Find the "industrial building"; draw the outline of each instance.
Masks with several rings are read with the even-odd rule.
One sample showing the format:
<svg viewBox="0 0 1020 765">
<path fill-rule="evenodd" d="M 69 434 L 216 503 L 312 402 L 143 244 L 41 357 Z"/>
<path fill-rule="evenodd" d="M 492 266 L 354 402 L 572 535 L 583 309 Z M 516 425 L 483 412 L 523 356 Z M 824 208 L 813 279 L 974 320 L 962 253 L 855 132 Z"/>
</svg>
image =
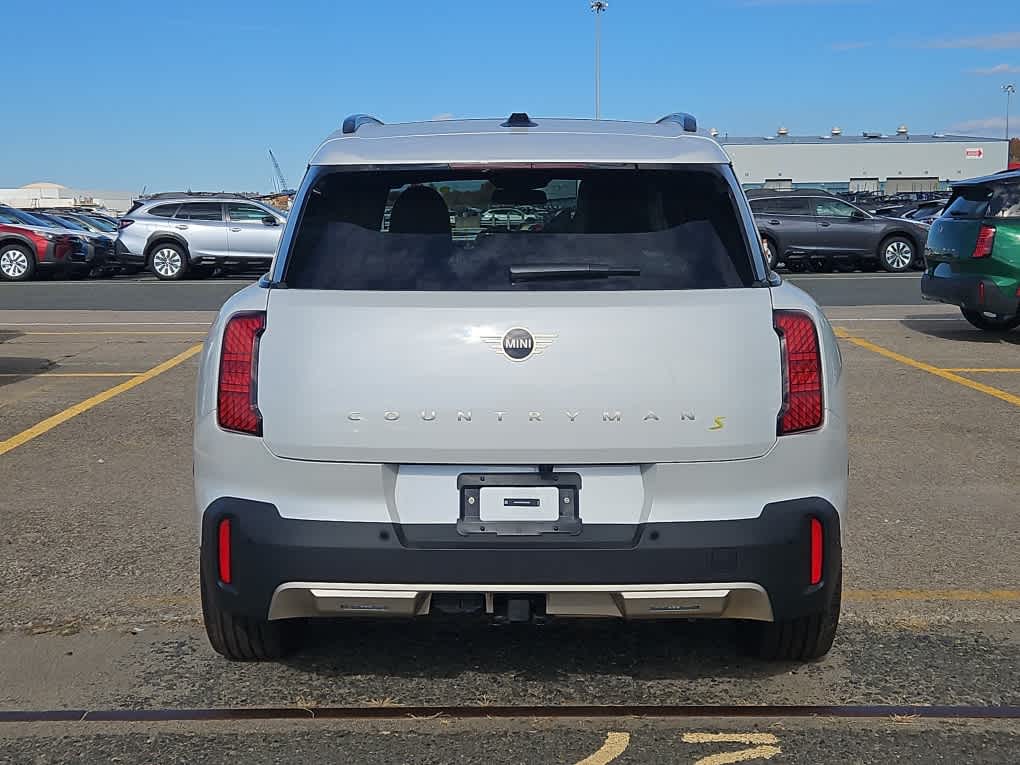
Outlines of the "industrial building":
<svg viewBox="0 0 1020 765">
<path fill-rule="evenodd" d="M 793 189 L 800 187 L 824 188 L 836 192 L 874 192 L 889 195 L 907 192 L 932 192 L 947 189 L 953 181 L 994 173 L 1007 168 L 1009 145 L 1005 139 L 983 138 L 941 134 L 925 135 L 910 134 L 904 125 L 893 134 L 868 132 L 857 135 L 846 135 L 837 127 L 825 136 L 794 136 L 781 127 L 774 136 L 754 137 L 730 137 L 711 131 L 730 156 L 740 182 L 747 188 Z"/>
<path fill-rule="evenodd" d="M 122 213 L 126 211 L 137 194 L 133 192 L 121 191 L 108 191 L 73 189 L 56 183 L 38 182 L 15 188 L 0 188 L 0 203 L 21 208 L 46 208 L 87 206 Z"/>
</svg>

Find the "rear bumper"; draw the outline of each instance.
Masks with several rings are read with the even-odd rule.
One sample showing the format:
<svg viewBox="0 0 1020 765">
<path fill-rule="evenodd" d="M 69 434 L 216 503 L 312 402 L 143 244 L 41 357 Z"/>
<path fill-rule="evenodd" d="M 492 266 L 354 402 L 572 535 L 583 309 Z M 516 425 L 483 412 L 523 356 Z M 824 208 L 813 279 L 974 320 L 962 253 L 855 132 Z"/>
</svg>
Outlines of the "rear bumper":
<svg viewBox="0 0 1020 765">
<path fill-rule="evenodd" d="M 1002 289 L 993 281 L 977 276 L 954 275 L 937 277 L 925 272 L 921 280 L 921 293 L 925 300 L 947 303 L 969 310 L 988 312 L 1003 316 L 1016 315 L 1020 301 L 1015 293 L 1015 288 L 1012 293 Z M 982 299 L 980 284 L 984 285 Z"/>
<path fill-rule="evenodd" d="M 806 498 L 768 504 L 757 518 L 630 525 L 588 524 L 577 536 L 467 537 L 459 535 L 454 525 L 370 523 L 284 519 L 272 504 L 222 497 L 211 504 L 203 514 L 201 556 L 208 591 L 222 609 L 254 618 L 427 613 L 430 598 L 437 593 L 476 593 L 489 598 L 505 593 L 543 595 L 549 614 L 638 617 L 726 617 L 779 620 L 822 611 L 839 579 L 841 564 L 840 520 L 834 507 L 822 498 Z M 228 586 L 217 579 L 217 529 L 224 518 L 231 520 L 232 583 Z M 824 563 L 822 583 L 810 585 L 810 518 L 820 519 L 824 530 Z"/>
<path fill-rule="evenodd" d="M 138 254 L 134 253 L 118 238 L 114 243 L 112 262 L 125 266 L 134 266 L 143 267 L 147 264 L 144 254 Z"/>
</svg>

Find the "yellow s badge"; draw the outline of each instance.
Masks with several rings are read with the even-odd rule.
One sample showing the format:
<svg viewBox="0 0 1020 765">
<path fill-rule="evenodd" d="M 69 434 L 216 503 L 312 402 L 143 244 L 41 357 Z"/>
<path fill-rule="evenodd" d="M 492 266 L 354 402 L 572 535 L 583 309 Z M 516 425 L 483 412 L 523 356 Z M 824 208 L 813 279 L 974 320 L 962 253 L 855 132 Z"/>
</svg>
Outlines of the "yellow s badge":
<svg viewBox="0 0 1020 765">
<path fill-rule="evenodd" d="M 708 429 L 711 431 L 717 431 L 723 429 L 726 417 L 714 417 L 714 425 Z"/>
</svg>

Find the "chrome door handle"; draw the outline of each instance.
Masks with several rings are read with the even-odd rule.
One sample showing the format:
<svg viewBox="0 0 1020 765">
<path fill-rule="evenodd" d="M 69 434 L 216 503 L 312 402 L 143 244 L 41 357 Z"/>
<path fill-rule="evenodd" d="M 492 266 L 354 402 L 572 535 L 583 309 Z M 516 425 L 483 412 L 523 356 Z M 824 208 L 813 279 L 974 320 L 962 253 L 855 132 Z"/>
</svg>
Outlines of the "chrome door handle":
<svg viewBox="0 0 1020 765">
<path fill-rule="evenodd" d="M 241 232 L 243 228 L 239 227 L 231 227 L 229 230 L 232 232 Z"/>
<path fill-rule="evenodd" d="M 771 225 L 780 225 L 782 221 L 775 219 L 771 220 L 767 222 Z"/>
</svg>

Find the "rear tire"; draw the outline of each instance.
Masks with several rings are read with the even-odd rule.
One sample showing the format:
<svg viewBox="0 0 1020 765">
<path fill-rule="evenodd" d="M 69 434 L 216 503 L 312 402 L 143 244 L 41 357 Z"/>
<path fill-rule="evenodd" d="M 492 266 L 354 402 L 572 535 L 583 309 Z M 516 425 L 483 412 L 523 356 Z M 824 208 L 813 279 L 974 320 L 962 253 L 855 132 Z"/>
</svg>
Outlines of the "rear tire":
<svg viewBox="0 0 1020 765">
<path fill-rule="evenodd" d="M 916 257 L 916 248 L 914 242 L 907 237 L 898 235 L 887 238 L 880 244 L 878 252 L 878 259 L 881 266 L 885 271 L 892 273 L 902 273 L 910 270 Z"/>
<path fill-rule="evenodd" d="M 35 272 L 35 259 L 31 251 L 25 246 L 14 244 L 6 244 L 0 247 L 0 279 L 7 281 L 30 281 Z"/>
<path fill-rule="evenodd" d="M 235 615 L 220 609 L 208 594 L 204 575 L 202 577 L 201 594 L 203 617 L 209 642 L 215 651 L 231 661 L 277 661 L 289 654 L 293 647 L 293 625 L 286 622 L 252 619 Z"/>
<path fill-rule="evenodd" d="M 188 257 L 182 247 L 176 244 L 168 243 L 161 243 L 154 247 L 149 258 L 149 266 L 158 279 L 172 281 L 182 279 L 188 270 Z"/>
<path fill-rule="evenodd" d="M 1007 317 L 989 317 L 977 311 L 973 311 L 965 309 L 961 309 L 964 318 L 975 327 L 988 332 L 1006 332 L 1020 326 L 1020 314 Z"/>
<path fill-rule="evenodd" d="M 838 624 L 841 606 L 842 578 L 840 574 L 831 601 L 822 612 L 781 621 L 757 623 L 751 635 L 750 649 L 753 654 L 764 660 L 795 661 L 808 661 L 818 659 L 826 655 L 832 647 Z"/>
</svg>

